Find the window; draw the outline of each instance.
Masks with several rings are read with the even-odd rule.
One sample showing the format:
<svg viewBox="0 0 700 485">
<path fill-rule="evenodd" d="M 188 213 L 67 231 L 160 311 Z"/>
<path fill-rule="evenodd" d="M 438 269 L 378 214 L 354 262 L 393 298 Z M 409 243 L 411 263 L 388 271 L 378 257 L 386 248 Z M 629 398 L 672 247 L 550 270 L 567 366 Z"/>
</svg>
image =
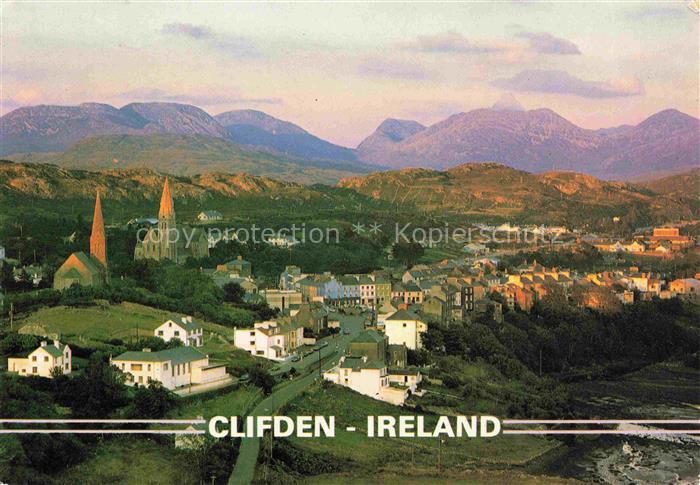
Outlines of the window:
<svg viewBox="0 0 700 485">
<path fill-rule="evenodd" d="M 36 356 L 32 356 L 32 361 L 35 362 L 37 361 L 37 357 Z"/>
<path fill-rule="evenodd" d="M 44 362 L 48 362 L 49 360 L 48 356 L 44 356 Z"/>
<path fill-rule="evenodd" d="M 148 364 L 147 367 L 147 371 L 151 371 L 151 364 Z"/>
<path fill-rule="evenodd" d="M 158 331 L 158 336 L 163 336 L 164 334 L 165 333 L 161 330 Z"/>
<path fill-rule="evenodd" d="M 69 365 L 67 362 L 65 365 L 65 369 L 68 370 L 69 369 Z"/>
<path fill-rule="evenodd" d="M 168 370 L 168 363 L 164 363 L 163 365 L 163 369 L 166 370 Z"/>
<path fill-rule="evenodd" d="M 403 328 L 406 328 L 407 326 L 407 324 L 405 323 L 403 323 Z"/>
<path fill-rule="evenodd" d="M 130 367 L 131 370 L 134 371 L 142 371 L 142 364 L 131 364 Z"/>
<path fill-rule="evenodd" d="M 179 331 L 175 331 L 174 333 L 175 337 L 179 337 L 180 333 Z"/>
<path fill-rule="evenodd" d="M 36 374 L 38 371 L 37 367 L 32 367 L 32 373 Z"/>
</svg>

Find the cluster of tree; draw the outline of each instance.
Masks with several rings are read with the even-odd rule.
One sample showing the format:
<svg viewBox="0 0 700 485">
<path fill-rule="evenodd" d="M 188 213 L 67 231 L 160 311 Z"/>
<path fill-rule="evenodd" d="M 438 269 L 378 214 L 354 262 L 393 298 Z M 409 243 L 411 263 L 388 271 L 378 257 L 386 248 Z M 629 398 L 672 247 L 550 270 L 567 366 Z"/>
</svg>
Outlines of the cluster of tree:
<svg viewBox="0 0 700 485">
<path fill-rule="evenodd" d="M 645 301 L 622 307 L 617 313 L 605 313 L 551 301 L 557 296 L 548 296 L 536 304 L 531 313 L 507 312 L 500 324 L 489 318 L 480 318 L 472 324 L 443 326 L 436 323 L 430 324 L 424 339 L 425 348 L 438 355 L 456 355 L 468 360 L 479 358 L 493 365 L 507 377 L 517 378 L 531 372 L 538 374 L 562 374 L 590 368 L 610 367 L 622 371 L 671 358 L 684 360 L 698 352 L 700 329 L 698 322 L 697 307 L 684 303 L 678 299 Z M 421 357 L 413 354 L 414 359 Z"/>
</svg>

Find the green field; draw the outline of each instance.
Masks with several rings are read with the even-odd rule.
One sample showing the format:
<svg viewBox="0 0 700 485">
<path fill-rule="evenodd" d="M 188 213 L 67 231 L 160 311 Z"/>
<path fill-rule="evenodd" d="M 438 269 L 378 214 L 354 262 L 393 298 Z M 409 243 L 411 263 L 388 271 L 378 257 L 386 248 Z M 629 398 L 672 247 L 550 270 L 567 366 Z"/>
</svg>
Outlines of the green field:
<svg viewBox="0 0 700 485">
<path fill-rule="evenodd" d="M 38 330 L 51 334 L 58 334 L 70 341 L 74 340 L 83 345 L 92 342 L 103 342 L 113 339 L 127 340 L 131 337 L 140 337 L 153 336 L 153 331 L 167 319 L 181 316 L 173 313 L 137 304 L 125 302 L 117 305 L 106 304 L 88 307 L 69 307 L 61 306 L 41 309 L 33 313 L 20 322 L 20 333 L 33 333 Z M 212 333 L 216 336 L 233 337 L 233 329 L 200 320 L 208 340 L 212 337 L 208 334 Z"/>
<path fill-rule="evenodd" d="M 208 419 L 214 416 L 240 416 L 245 415 L 248 411 L 261 396 L 261 392 L 259 388 L 250 386 L 237 388 L 233 391 L 222 394 L 218 393 L 214 396 L 198 396 L 181 401 L 180 406 L 168 414 L 168 418 L 175 419 L 193 419 L 201 416 Z"/>
<path fill-rule="evenodd" d="M 97 447 L 94 456 L 82 463 L 64 471 L 54 478 L 52 483 L 69 485 L 76 484 L 132 484 L 136 485 L 185 484 L 199 483 L 193 467 L 183 466 L 183 461 L 188 457 L 185 453 L 175 449 L 174 444 L 141 438 L 119 438 Z"/>
<path fill-rule="evenodd" d="M 367 416 L 413 414 L 408 410 L 366 397 L 339 386 L 324 387 L 319 386 L 301 396 L 290 404 L 287 415 L 334 415 L 336 420 L 336 435 L 335 439 L 323 438 L 306 439 L 289 438 L 294 445 L 305 451 L 345 462 L 352 461 L 357 468 L 357 473 L 361 475 L 363 470 L 398 469 L 409 464 L 421 468 L 435 467 L 439 456 L 444 467 L 511 466 L 522 465 L 558 445 L 556 441 L 530 436 L 499 436 L 487 439 L 454 438 L 445 440 L 441 445 L 438 438 L 368 438 L 365 433 Z M 431 427 L 438 417 L 426 414 L 426 425 Z M 346 426 L 354 426 L 357 432 L 346 431 Z"/>
</svg>

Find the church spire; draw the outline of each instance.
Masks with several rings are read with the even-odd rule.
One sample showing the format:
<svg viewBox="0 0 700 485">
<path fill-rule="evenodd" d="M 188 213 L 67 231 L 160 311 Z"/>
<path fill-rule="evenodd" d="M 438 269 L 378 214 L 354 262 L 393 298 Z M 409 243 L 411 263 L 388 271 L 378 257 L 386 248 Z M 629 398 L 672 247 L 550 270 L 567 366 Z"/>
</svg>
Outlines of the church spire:
<svg viewBox="0 0 700 485">
<path fill-rule="evenodd" d="M 106 239 L 104 226 L 104 222 L 102 213 L 100 196 L 98 191 L 96 196 L 92 228 L 90 239 L 90 254 L 96 259 L 101 262 L 105 269 L 107 268 L 106 243 Z"/>
<path fill-rule="evenodd" d="M 175 213 L 173 200 L 170 192 L 168 178 L 166 177 L 160 202 L 159 214 L 159 218 L 163 218 L 174 217 Z"/>
</svg>

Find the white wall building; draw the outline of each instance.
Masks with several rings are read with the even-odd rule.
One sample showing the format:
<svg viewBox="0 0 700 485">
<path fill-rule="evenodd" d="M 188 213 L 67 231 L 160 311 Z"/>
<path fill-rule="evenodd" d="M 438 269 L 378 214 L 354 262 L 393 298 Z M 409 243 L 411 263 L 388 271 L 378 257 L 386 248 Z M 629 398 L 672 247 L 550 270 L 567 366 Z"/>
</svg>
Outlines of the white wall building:
<svg viewBox="0 0 700 485">
<path fill-rule="evenodd" d="M 179 318 L 175 317 L 166 321 L 160 326 L 155 329 L 154 335 L 162 339 L 167 343 L 174 339 L 178 339 L 183 342 L 183 346 L 190 346 L 199 347 L 203 345 L 203 331 L 202 326 L 193 321 L 192 316 L 188 316 Z"/>
<path fill-rule="evenodd" d="M 72 352 L 69 346 L 55 340 L 51 343 L 42 341 L 40 346 L 25 358 L 8 358 L 8 371 L 24 376 L 36 376 L 52 378 L 52 369 L 59 368 L 62 374 L 70 374 L 72 370 Z"/>
<path fill-rule="evenodd" d="M 112 359 L 110 363 L 126 374 L 126 385 L 147 385 L 153 381 L 159 382 L 166 388 L 172 390 L 181 386 L 211 383 L 228 379 L 225 364 L 210 364 L 208 356 L 192 347 L 178 347 L 152 353 L 148 348 L 141 351 L 128 351 Z"/>
<path fill-rule="evenodd" d="M 338 366 L 324 373 L 324 379 L 334 383 L 351 389 L 361 394 L 396 405 L 403 405 L 409 394 L 409 387 L 391 386 L 386 366 L 383 362 L 368 360 L 366 356 L 360 357 L 343 356 Z"/>
<path fill-rule="evenodd" d="M 422 348 L 421 334 L 427 330 L 427 324 L 421 320 L 418 316 L 406 310 L 400 310 L 384 319 L 384 331 L 388 338 L 390 345 L 398 344 L 399 345 L 403 344 L 409 349 L 415 350 Z"/>
<path fill-rule="evenodd" d="M 299 347 L 303 344 L 303 327 L 299 327 L 292 321 L 267 321 L 256 323 L 253 328 L 235 329 L 234 334 L 234 345 L 256 356 L 278 361 L 284 360 L 288 357 Z"/>
</svg>

